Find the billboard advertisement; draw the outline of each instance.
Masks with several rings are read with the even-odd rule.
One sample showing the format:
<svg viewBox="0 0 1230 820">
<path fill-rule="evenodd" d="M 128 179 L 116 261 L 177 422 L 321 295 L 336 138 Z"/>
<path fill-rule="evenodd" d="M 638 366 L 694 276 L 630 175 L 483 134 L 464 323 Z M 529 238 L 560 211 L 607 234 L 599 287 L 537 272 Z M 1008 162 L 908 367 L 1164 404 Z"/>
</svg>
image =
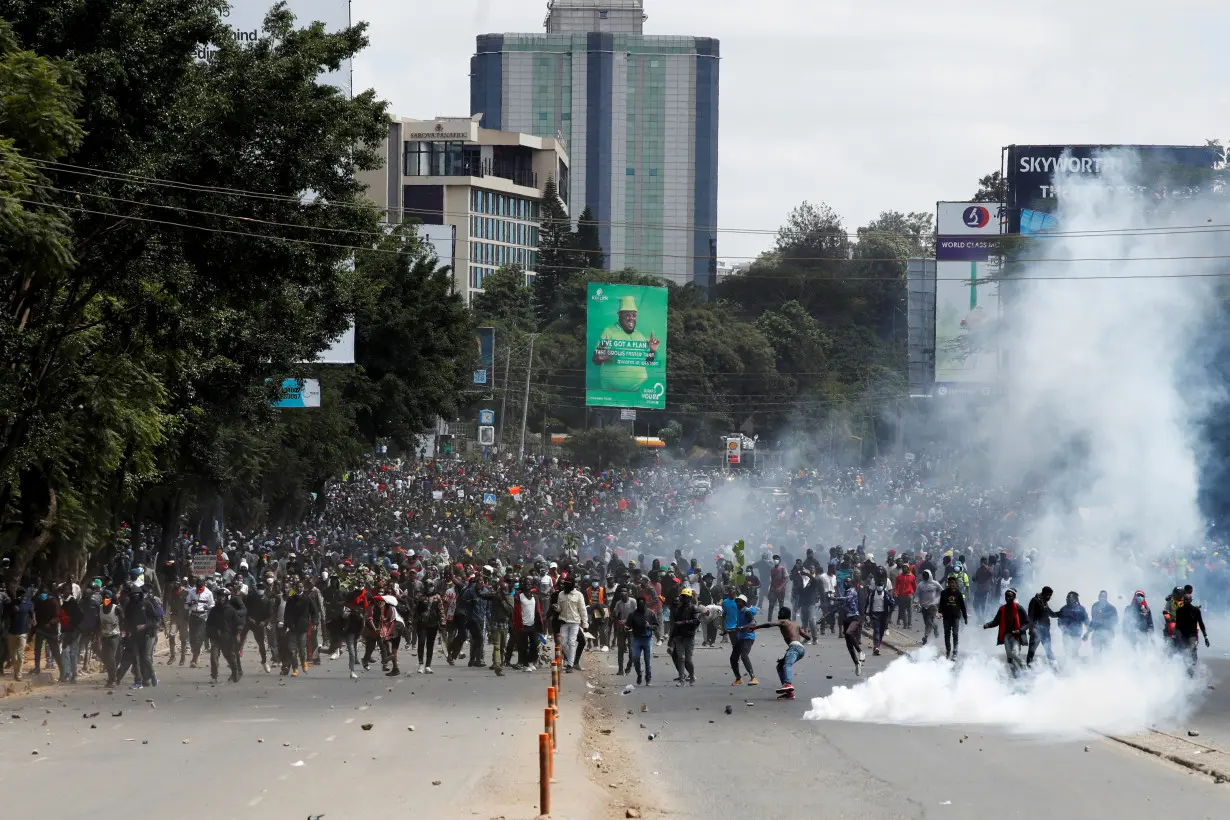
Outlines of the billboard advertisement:
<svg viewBox="0 0 1230 820">
<path fill-rule="evenodd" d="M 274 408 L 287 409 L 320 408 L 321 404 L 321 392 L 319 380 L 315 379 L 297 380 L 289 377 L 282 382 L 282 398 L 273 403 Z"/>
<path fill-rule="evenodd" d="M 950 386 L 992 385 L 998 378 L 998 353 L 991 341 L 1000 312 L 998 283 L 984 281 L 988 274 L 988 262 L 1000 234 L 1004 208 L 996 203 L 940 202 L 937 206 L 936 282 L 935 289 L 935 393 L 942 395 L 952 392 Z"/>
<path fill-rule="evenodd" d="M 306 28 L 318 21 L 323 23 L 326 31 L 332 33 L 346 29 L 351 25 L 350 0 L 287 0 L 287 6 L 295 17 L 295 27 Z M 223 13 L 225 22 L 230 28 L 233 38 L 241 44 L 254 43 L 267 37 L 262 27 L 264 19 L 274 4 L 273 0 L 231 0 Z M 352 60 L 346 59 L 340 66 L 338 71 L 321 74 L 321 81 L 336 87 L 348 96 L 352 96 Z M 197 58 L 211 62 L 218 49 L 210 44 L 198 48 Z"/>
<path fill-rule="evenodd" d="M 476 329 L 476 347 L 479 364 L 473 375 L 473 384 L 493 388 L 495 384 L 495 370 L 494 366 L 495 350 L 495 329 L 491 327 L 481 327 Z"/>
<path fill-rule="evenodd" d="M 666 288 L 590 282 L 588 286 L 587 319 L 586 406 L 650 409 L 664 409 L 666 401 L 667 313 L 668 292 Z"/>
<path fill-rule="evenodd" d="M 1209 180 L 1208 172 L 1219 159 L 1218 149 L 1207 146 L 1142 145 L 1013 145 L 1006 148 L 1007 232 L 1030 234 L 1056 228 L 1057 223 L 1053 216 L 1058 198 L 1062 195 L 1062 175 L 1096 176 L 1121 171 L 1130 172 L 1131 184 L 1124 184 L 1121 177 L 1114 184 L 1124 196 L 1145 197 L 1162 202 L 1174 198 L 1184 198 Z"/>
</svg>

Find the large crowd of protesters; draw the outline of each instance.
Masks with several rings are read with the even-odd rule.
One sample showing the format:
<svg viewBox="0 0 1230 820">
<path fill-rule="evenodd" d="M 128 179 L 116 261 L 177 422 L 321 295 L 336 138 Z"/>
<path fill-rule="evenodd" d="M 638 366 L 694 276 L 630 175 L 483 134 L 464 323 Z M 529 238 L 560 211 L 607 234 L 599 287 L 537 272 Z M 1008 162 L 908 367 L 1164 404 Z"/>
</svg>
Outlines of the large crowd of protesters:
<svg viewBox="0 0 1230 820">
<path fill-rule="evenodd" d="M 937 640 L 942 625 L 949 656 L 957 655 L 958 622 L 989 618 L 1013 665 L 1015 646 L 1051 658 L 1050 619 L 1056 617 L 1063 636 L 1090 634 L 1104 642 L 1110 620 L 1125 631 L 1153 631 L 1155 621 L 1142 589 L 1124 610 L 1123 627 L 1104 593 L 1088 614 L 1074 591 L 1058 613 L 1050 609 L 1050 587 L 1035 589 L 1051 556 L 1020 548 L 1041 503 L 1038 496 L 952 482 L 924 459 L 854 468 L 771 470 L 755 474 L 660 465 L 597 472 L 551 459 L 516 461 L 377 459 L 333 483 L 308 518 L 291 527 L 182 533 L 164 543 L 156 527 L 124 528 L 113 547 L 96 554 L 83 577 L 54 577 L 36 564 L 17 578 L 5 558 L 0 568 L 0 670 L 20 680 L 32 654 L 33 672 L 54 668 L 65 683 L 97 666 L 109 685 L 157 686 L 159 664 L 208 666 L 211 680 L 239 680 L 254 669 L 294 677 L 308 673 L 323 655 L 346 657 L 352 678 L 378 667 L 384 674 L 431 673 L 438 662 L 534 672 L 558 638 L 568 670 L 581 667 L 585 651 L 615 651 L 618 671 L 652 685 L 652 642 L 666 640 L 680 686 L 695 681 L 691 649 L 730 642 L 734 683 L 757 684 L 748 653 L 760 620 L 781 629 L 788 651 L 777 669 L 788 697 L 790 666 L 820 634 L 844 635 L 857 671 L 861 673 L 863 628 L 877 653 L 893 612 L 898 626 Z M 1179 547 L 1116 546 L 1167 598 L 1156 625 L 1195 657 L 1195 632 L 1205 626 L 1191 597 L 1194 585 L 1207 609 L 1224 613 L 1230 600 L 1230 571 L 1222 547 L 1213 542 Z"/>
</svg>

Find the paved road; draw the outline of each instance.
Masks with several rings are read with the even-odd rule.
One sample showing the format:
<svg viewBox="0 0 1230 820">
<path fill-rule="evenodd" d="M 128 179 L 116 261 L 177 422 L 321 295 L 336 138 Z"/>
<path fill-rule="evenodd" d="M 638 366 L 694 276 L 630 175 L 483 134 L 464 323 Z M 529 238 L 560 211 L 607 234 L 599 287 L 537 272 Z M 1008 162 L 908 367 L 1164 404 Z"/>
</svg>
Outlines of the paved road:
<svg viewBox="0 0 1230 820">
<path fill-rule="evenodd" d="M 531 818 L 537 815 L 537 734 L 541 731 L 548 674 L 513 673 L 497 679 L 491 671 L 439 665 L 435 675 L 386 678 L 374 670 L 358 681 L 349 681 L 344 657 L 279 686 L 278 676 L 251 671 L 240 684 L 207 685 L 208 671 L 160 667 L 160 686 L 132 693 L 125 689 L 108 693 L 95 683 L 62 686 L 0 701 L 0 789 L 5 795 L 4 815 L 18 817 L 49 813 L 102 818 L 127 818 L 167 810 L 182 818 L 251 817 L 301 818 L 322 814 L 338 820 L 360 816 L 473 817 Z M 560 817 L 592 817 L 584 802 L 593 798 L 579 762 L 581 684 L 565 693 L 560 738 L 570 751 L 560 757 L 564 780 L 554 794 Z"/>
<path fill-rule="evenodd" d="M 956 820 L 1053 817 L 1222 817 L 1230 799 L 1228 788 L 1107 740 L 1050 743 L 1023 739 L 983 728 L 913 727 L 801 720 L 811 697 L 825 695 L 834 687 L 858 683 L 843 645 L 826 636 L 796 668 L 797 702 L 776 701 L 774 662 L 783 649 L 777 634 L 762 631 L 752 657 L 763 684 L 756 688 L 731 688 L 727 650 L 697 650 L 699 683 L 694 687 L 640 689 L 625 697 L 613 685 L 607 698 L 616 735 L 627 746 L 643 780 L 638 805 L 645 817 L 787 820 L 808 816 L 843 818 L 942 818 Z M 867 674 L 875 674 L 894 658 L 868 655 Z M 664 656 L 658 680 L 667 680 Z"/>
</svg>

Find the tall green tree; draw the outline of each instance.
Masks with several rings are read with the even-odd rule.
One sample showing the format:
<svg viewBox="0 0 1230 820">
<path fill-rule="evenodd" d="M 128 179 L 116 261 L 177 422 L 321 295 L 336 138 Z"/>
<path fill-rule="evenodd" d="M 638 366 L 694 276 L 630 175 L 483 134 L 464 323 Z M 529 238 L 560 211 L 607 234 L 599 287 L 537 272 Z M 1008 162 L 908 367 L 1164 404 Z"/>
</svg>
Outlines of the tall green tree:
<svg viewBox="0 0 1230 820">
<path fill-rule="evenodd" d="M 997 170 L 980 178 L 978 182 L 978 188 L 970 201 L 979 202 L 1006 203 L 1006 182 L 1001 171 Z"/>
<path fill-rule="evenodd" d="M 23 543 L 33 528 L 69 531 L 76 517 L 101 522 L 95 543 L 129 502 L 160 505 L 169 533 L 191 496 L 216 492 L 250 472 L 241 455 L 254 435 L 273 429 L 266 378 L 279 381 L 345 329 L 356 306 L 350 256 L 380 234 L 378 218 L 365 202 L 354 172 L 377 166 L 376 144 L 386 129 L 384 107 L 370 92 L 348 99 L 316 78 L 364 45 L 362 26 L 329 35 L 319 26 L 300 31 L 285 8 L 275 9 L 264 22 L 268 38 L 247 48 L 236 45 L 221 20 L 222 0 L 117 0 L 107 2 L 0 0 L 0 16 L 11 21 L 18 46 L 73 61 L 83 91 L 72 111 L 86 134 L 66 153 L 39 161 L 48 206 L 57 206 L 70 227 L 69 263 L 20 284 L 8 326 L 4 351 L 20 403 L 0 408 L 0 532 L 8 543 Z M 216 59 L 204 65 L 193 58 L 199 43 L 219 43 Z M 91 487 L 95 500 L 80 497 L 82 487 Z"/>
<path fill-rule="evenodd" d="M 605 254 L 601 245 L 599 227 L 591 209 L 588 205 L 583 209 L 577 223 L 577 229 L 573 239 L 577 262 L 582 268 L 601 270 L 605 268 Z"/>
<path fill-rule="evenodd" d="M 560 199 L 554 177 L 549 177 L 544 188 L 539 229 L 538 259 L 534 287 L 535 306 L 540 328 L 548 325 L 558 317 L 560 292 L 562 285 L 578 267 L 574 251 L 571 224 Z"/>
<path fill-rule="evenodd" d="M 537 324 L 533 290 L 525 284 L 525 274 L 520 266 L 515 264 L 502 267 L 483 280 L 483 291 L 472 298 L 472 306 L 478 326 L 493 326 L 504 335 L 522 335 L 533 331 Z"/>
<path fill-rule="evenodd" d="M 374 249 L 359 253 L 356 270 L 368 291 L 356 316 L 356 358 L 362 370 L 349 388 L 357 406 L 357 422 L 366 440 L 373 443 L 378 438 L 390 438 L 403 448 L 412 448 L 415 438 L 431 425 L 437 415 L 452 416 L 477 364 L 474 323 L 460 295 L 453 293 L 451 269 L 438 269 L 438 260 L 417 237 L 410 225 L 393 233 Z"/>
</svg>

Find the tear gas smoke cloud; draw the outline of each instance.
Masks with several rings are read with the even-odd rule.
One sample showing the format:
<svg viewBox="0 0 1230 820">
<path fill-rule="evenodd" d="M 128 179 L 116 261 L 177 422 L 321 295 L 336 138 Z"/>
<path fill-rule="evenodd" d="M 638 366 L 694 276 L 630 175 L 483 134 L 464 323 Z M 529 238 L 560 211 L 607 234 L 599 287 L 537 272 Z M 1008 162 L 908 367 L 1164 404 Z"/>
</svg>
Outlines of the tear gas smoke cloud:
<svg viewBox="0 0 1230 820">
<path fill-rule="evenodd" d="M 1065 740 L 1094 732 L 1131 733 L 1148 726 L 1178 722 L 1190 714 L 1204 685 L 1188 677 L 1178 659 L 1158 657 L 1155 649 L 1138 651 L 1124 647 L 1065 675 L 1044 672 L 1019 686 L 1006 675 L 1002 653 L 970 655 L 957 668 L 929 647 L 892 663 L 887 669 L 855 687 L 836 687 L 828 697 L 814 699 L 805 719 L 853 721 L 915 725 L 992 725 L 1020 734 Z"/>
<path fill-rule="evenodd" d="M 1005 318 L 998 324 L 999 343 L 1009 354 L 1000 404 L 984 415 L 977 431 L 953 429 L 953 442 L 980 438 L 990 462 L 983 472 L 1005 486 L 1042 491 L 1041 509 L 1016 546 L 1018 557 L 1036 548 L 1039 560 L 1018 586 L 1022 606 L 1045 584 L 1054 587 L 1056 609 L 1069 589 L 1078 591 L 1087 607 L 1104 588 L 1120 612 L 1135 588 L 1146 585 L 1148 561 L 1172 544 L 1187 547 L 1201 540 L 1206 528 L 1198 507 L 1199 424 L 1218 394 L 1200 366 L 1219 279 L 1189 276 L 1224 268 L 1221 260 L 1026 262 L 1022 284 L 1002 285 Z M 1085 729 L 1129 731 L 1185 715 L 1202 687 L 1192 685 L 1181 666 L 1130 650 L 1121 639 L 1102 657 L 1066 665 L 1064 675 L 1042 674 L 1020 689 L 1003 671 L 1003 655 L 979 635 L 976 643 L 985 655 L 966 659 L 955 671 L 941 659 L 901 659 L 867 682 L 814 701 L 808 718 L 885 722 L 998 724 L 1017 731 L 1050 734 Z M 1225 222 L 1220 195 L 1158 202 L 1146 194 L 1127 196 L 1122 191 L 1140 178 L 1133 156 L 1126 156 L 1118 176 L 1056 178 L 1063 191 L 1057 236 L 1036 241 L 1026 255 L 1049 260 L 1208 256 L 1227 253 L 1226 233 L 1146 233 L 1137 229 Z M 1166 589 L 1147 588 L 1158 627 Z M 1179 275 L 1186 278 L 1109 278 Z"/>
</svg>

